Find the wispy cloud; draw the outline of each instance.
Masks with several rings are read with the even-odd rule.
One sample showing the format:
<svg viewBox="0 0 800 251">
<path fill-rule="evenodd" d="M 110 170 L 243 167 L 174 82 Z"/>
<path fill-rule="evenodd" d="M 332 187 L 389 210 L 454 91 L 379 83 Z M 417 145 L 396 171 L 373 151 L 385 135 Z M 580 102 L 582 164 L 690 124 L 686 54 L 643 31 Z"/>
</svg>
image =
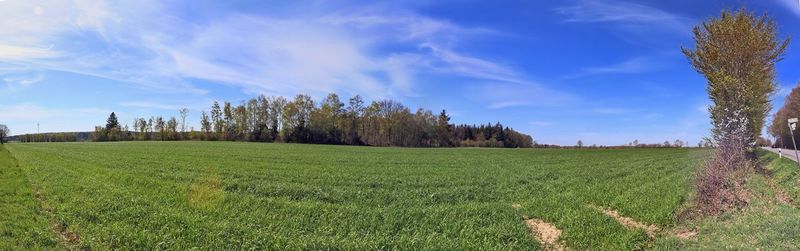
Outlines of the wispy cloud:
<svg viewBox="0 0 800 251">
<path fill-rule="evenodd" d="M 640 73 L 654 70 L 660 67 L 659 63 L 652 60 L 646 57 L 636 57 L 621 62 L 603 66 L 596 66 L 584 68 L 578 71 L 577 73 L 562 77 L 565 79 L 570 79 L 602 74 L 625 74 Z"/>
<path fill-rule="evenodd" d="M 779 85 L 778 88 L 777 92 L 774 94 L 780 97 L 785 97 L 789 95 L 791 93 L 792 89 L 796 87 L 797 86 L 789 85 Z"/>
<path fill-rule="evenodd" d="M 52 47 L 48 48 L 22 47 L 24 46 L 5 45 L 0 44 L 0 60 L 9 60 L 11 61 L 23 59 L 41 59 L 52 58 L 57 57 L 63 55 L 56 51 L 52 50 Z"/>
<path fill-rule="evenodd" d="M 144 101 L 133 101 L 131 102 L 123 102 L 118 105 L 120 105 L 126 107 L 145 108 L 152 109 L 173 110 L 177 110 L 182 108 L 182 106 L 175 105 L 161 104 L 163 103 Z"/>
<path fill-rule="evenodd" d="M 128 101 L 117 104 L 124 107 L 137 108 L 150 109 L 165 110 L 174 112 L 180 109 L 185 108 L 190 110 L 199 111 L 205 110 L 209 109 L 210 105 L 213 101 L 211 100 L 192 101 L 186 100 L 173 100 L 170 102 L 166 102 L 146 100 L 140 100 L 136 101 Z"/>
<path fill-rule="evenodd" d="M 481 84 L 468 88 L 468 94 L 474 99 L 488 104 L 488 109 L 496 109 L 531 106 L 536 107 L 556 107 L 569 105 L 575 103 L 578 98 L 574 95 L 545 87 L 539 84 L 533 83 L 495 82 L 488 82 L 490 83 Z"/>
<path fill-rule="evenodd" d="M 170 4 L 158 1 L 116 2 L 100 0 L 77 0 L 46 4 L 33 1 L 12 1 L 0 3 L 0 15 L 11 21 L 0 24 L 0 61 L 10 62 L 38 69 L 62 71 L 132 83 L 146 90 L 160 92 L 185 92 L 202 95 L 208 92 L 194 86 L 191 81 L 199 79 L 239 87 L 246 92 L 288 95 L 302 92 L 317 94 L 329 92 L 356 93 L 371 95 L 375 98 L 400 95 L 414 95 L 413 87 L 417 74 L 422 71 L 459 75 L 477 79 L 528 82 L 506 67 L 488 60 L 464 55 L 456 49 L 457 45 L 470 37 L 501 34 L 493 30 L 480 27 L 465 27 L 449 22 L 411 13 L 371 6 L 327 10 L 321 13 L 277 13 L 258 15 L 224 13 L 211 20 L 194 20 L 176 16 Z M 406 49 L 384 51 L 389 47 Z M 83 43 L 69 43 L 76 40 Z"/>
<path fill-rule="evenodd" d="M 795 0 L 774 0 L 776 1 L 783 6 L 796 15 L 800 16 L 800 2 L 799 2 Z"/>
<path fill-rule="evenodd" d="M 36 74 L 32 76 L 25 76 L 21 75 L 9 76 L 3 78 L 3 80 L 7 85 L 14 86 L 18 86 L 25 87 L 33 84 L 38 83 L 44 80 L 44 76 L 41 74 Z"/>
<path fill-rule="evenodd" d="M 557 8 L 556 12 L 564 16 L 566 22 L 587 23 L 612 23 L 628 29 L 645 30 L 651 30 L 655 28 L 666 29 L 687 33 L 691 24 L 691 20 L 685 17 L 652 7 L 643 4 L 601 0 L 580 0 L 568 6 Z"/>
<path fill-rule="evenodd" d="M 429 49 L 434 56 L 443 64 L 437 69 L 451 73 L 456 73 L 460 75 L 473 77 L 481 79 L 493 80 L 516 83 L 525 83 L 530 81 L 520 77 L 520 74 L 506 66 L 495 63 L 490 61 L 464 55 L 447 49 L 441 48 L 433 44 L 427 43 L 421 45 L 421 48 Z"/>
<path fill-rule="evenodd" d="M 653 63 L 646 59 L 641 57 L 637 57 L 615 64 L 606 66 L 596 67 L 590 67 L 586 69 L 586 74 L 593 74 L 616 73 L 637 73 L 649 70 L 653 68 Z"/>
</svg>

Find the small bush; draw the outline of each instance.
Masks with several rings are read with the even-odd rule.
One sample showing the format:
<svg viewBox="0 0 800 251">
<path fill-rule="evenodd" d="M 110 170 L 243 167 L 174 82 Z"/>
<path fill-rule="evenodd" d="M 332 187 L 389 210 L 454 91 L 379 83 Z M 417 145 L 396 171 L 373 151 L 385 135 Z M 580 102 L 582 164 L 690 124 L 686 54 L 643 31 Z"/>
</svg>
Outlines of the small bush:
<svg viewBox="0 0 800 251">
<path fill-rule="evenodd" d="M 695 180 L 695 186 L 697 193 L 695 206 L 696 212 L 705 215 L 718 215 L 724 212 L 738 209 L 746 205 L 748 201 L 748 197 L 744 185 L 748 173 L 754 170 L 755 164 L 753 160 L 753 156 L 748 151 L 744 137 L 728 137 L 719 144 L 712 158 L 704 164 L 704 168 L 699 171 Z"/>
</svg>

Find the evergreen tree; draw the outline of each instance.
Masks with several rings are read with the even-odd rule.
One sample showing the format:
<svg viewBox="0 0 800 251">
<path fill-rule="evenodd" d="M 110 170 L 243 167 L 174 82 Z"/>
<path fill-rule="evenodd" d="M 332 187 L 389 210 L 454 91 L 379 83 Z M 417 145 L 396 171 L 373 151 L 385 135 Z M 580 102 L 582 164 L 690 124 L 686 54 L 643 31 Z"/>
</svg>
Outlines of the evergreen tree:
<svg viewBox="0 0 800 251">
<path fill-rule="evenodd" d="M 109 116 L 106 124 L 105 129 L 109 131 L 114 128 L 115 128 L 119 129 L 120 127 L 117 117 L 113 111 Z"/>
<path fill-rule="evenodd" d="M 443 109 L 438 118 L 437 123 L 437 137 L 439 145 L 446 147 L 453 146 L 451 125 L 449 124 L 450 118 Z"/>
</svg>

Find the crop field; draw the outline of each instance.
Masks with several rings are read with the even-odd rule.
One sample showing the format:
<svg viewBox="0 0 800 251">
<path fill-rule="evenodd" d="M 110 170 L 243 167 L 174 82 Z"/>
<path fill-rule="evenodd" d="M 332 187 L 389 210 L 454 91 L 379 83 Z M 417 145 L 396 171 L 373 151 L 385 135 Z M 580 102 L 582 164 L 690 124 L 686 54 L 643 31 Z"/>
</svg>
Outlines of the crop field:
<svg viewBox="0 0 800 251">
<path fill-rule="evenodd" d="M 486 249 L 519 250 L 547 248 L 538 242 L 544 237 L 532 234 L 530 222 L 543 222 L 561 232 L 555 245 L 578 249 L 633 249 L 650 247 L 661 232 L 623 225 L 610 213 L 656 229 L 663 229 L 675 224 L 675 216 L 690 194 L 692 175 L 707 151 L 683 149 L 572 150 L 456 148 L 424 149 L 222 142 L 122 142 L 118 143 L 69 143 L 9 144 L 5 146 L 16 160 L 0 156 L 0 180 L 14 180 L 0 185 L 0 200 L 20 202 L 18 207 L 0 206 L 0 223 L 4 223 L 10 213 L 16 213 L 25 228 L 0 229 L 0 240 L 7 247 L 84 247 L 94 249 L 229 249 Z"/>
</svg>

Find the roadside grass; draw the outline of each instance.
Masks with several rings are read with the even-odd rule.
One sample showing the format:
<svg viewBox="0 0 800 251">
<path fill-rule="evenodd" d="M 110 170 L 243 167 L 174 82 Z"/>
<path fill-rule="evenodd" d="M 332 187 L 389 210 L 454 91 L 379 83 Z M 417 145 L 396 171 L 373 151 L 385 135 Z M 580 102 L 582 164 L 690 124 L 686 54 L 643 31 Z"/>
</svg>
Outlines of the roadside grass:
<svg viewBox="0 0 800 251">
<path fill-rule="evenodd" d="M 696 237 L 685 239 L 678 238 L 673 235 L 665 235 L 658 239 L 654 246 L 654 250 L 753 250 L 757 249 L 766 250 L 800 250 L 800 209 L 798 209 L 798 188 L 795 184 L 800 176 L 800 170 L 795 162 L 787 159 L 778 159 L 776 154 L 759 150 L 759 161 L 765 170 L 751 174 L 747 181 L 747 188 L 750 193 L 750 202 L 743 210 L 723 215 L 716 218 L 705 218 L 689 221 L 678 225 L 671 231 L 693 231 L 697 233 Z M 781 198 L 780 193 L 790 194 L 793 203 Z"/>
<path fill-rule="evenodd" d="M 60 249 L 58 240 L 50 228 L 49 220 L 34 197 L 25 175 L 4 146 L 0 146 L 0 250 L 39 250 Z"/>
<path fill-rule="evenodd" d="M 541 249 L 526 225 L 524 218 L 540 219 L 562 230 L 560 239 L 567 247 L 575 249 L 625 250 L 647 248 L 653 244 L 644 230 L 627 228 L 592 206 L 611 209 L 645 224 L 667 228 L 675 224 L 676 216 L 691 190 L 691 178 L 700 160 L 708 155 L 706 150 L 681 149 L 573 150 L 524 149 L 442 148 L 426 149 L 222 142 L 121 142 L 117 143 L 62 143 L 12 144 L 8 146 L 34 187 L 40 191 L 65 231 L 79 235 L 79 247 L 95 249 L 395 249 L 452 250 L 474 249 L 515 250 Z"/>
<path fill-rule="evenodd" d="M 790 197 L 795 201 L 794 205 L 799 206 L 798 200 L 800 200 L 800 168 L 797 163 L 785 158 L 778 159 L 777 155 L 773 153 L 768 155 L 766 151 L 762 151 L 761 156 L 762 162 L 769 161 L 765 168 L 766 174 Z"/>
</svg>

